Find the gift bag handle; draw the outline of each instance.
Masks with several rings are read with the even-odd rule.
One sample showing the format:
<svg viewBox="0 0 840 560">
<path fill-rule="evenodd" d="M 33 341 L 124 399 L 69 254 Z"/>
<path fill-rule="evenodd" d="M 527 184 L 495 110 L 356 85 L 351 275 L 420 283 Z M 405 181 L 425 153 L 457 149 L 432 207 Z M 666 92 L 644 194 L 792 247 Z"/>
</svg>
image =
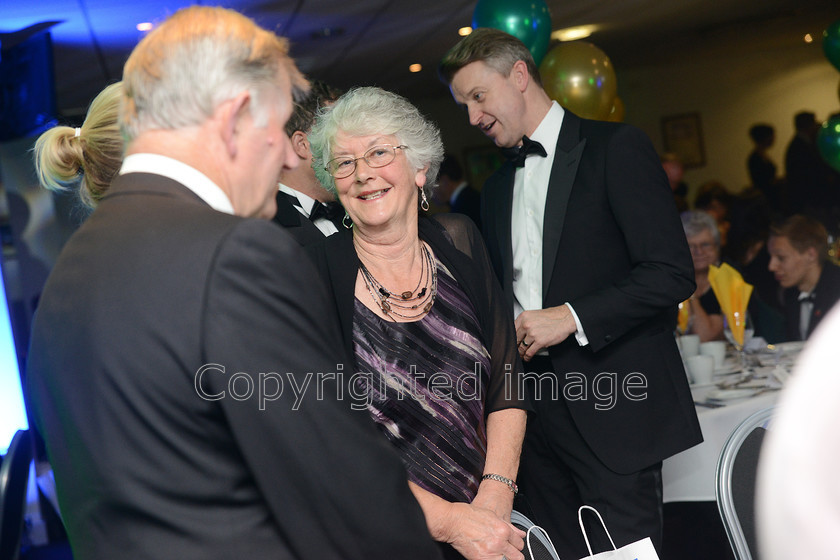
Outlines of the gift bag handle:
<svg viewBox="0 0 840 560">
<path fill-rule="evenodd" d="M 613 550 L 618 550 L 599 512 L 594 507 L 586 505 L 584 505 L 579 508 L 578 512 L 579 524 L 589 552 L 590 557 L 594 554 L 591 547 L 582 519 L 582 513 L 584 509 L 590 510 L 596 514 L 604 530 L 607 535 L 611 545 L 613 546 Z"/>
<path fill-rule="evenodd" d="M 540 526 L 533 525 L 528 528 L 526 535 L 526 542 L 530 558 L 535 558 L 533 553 L 530 539 L 532 531 L 537 530 L 541 531 L 547 540 L 555 559 L 559 560 L 559 556 L 548 533 Z"/>
</svg>

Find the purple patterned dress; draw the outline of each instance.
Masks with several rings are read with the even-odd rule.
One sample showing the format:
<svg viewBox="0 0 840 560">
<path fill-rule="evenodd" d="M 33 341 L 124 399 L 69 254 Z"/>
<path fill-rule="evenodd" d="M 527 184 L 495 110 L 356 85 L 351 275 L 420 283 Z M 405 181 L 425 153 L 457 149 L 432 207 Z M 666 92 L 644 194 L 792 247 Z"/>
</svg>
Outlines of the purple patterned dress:
<svg viewBox="0 0 840 560">
<path fill-rule="evenodd" d="M 357 393 L 365 392 L 369 401 L 368 410 L 377 425 L 401 456 L 411 481 L 434 494 L 449 501 L 469 502 L 475 497 L 483 470 L 486 455 L 485 400 L 489 381 L 490 357 L 481 337 L 477 315 L 469 299 L 443 264 L 436 260 L 439 293 L 429 314 L 416 322 L 398 323 L 382 319 L 357 299 L 355 300 L 353 334 Z"/>
</svg>

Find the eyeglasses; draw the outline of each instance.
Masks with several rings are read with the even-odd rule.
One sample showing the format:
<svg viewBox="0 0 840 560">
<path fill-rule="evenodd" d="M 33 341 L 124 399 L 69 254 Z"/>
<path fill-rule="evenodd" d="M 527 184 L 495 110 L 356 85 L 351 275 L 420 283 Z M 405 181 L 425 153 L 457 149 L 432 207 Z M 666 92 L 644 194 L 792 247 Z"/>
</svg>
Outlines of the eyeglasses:
<svg viewBox="0 0 840 560">
<path fill-rule="evenodd" d="M 696 244 L 689 244 L 689 248 L 691 252 L 705 252 L 710 250 L 715 247 L 715 244 L 711 242 L 703 242 Z"/>
<path fill-rule="evenodd" d="M 378 145 L 372 147 L 365 152 L 362 156 L 355 158 L 344 156 L 332 159 L 327 164 L 325 168 L 334 178 L 339 179 L 347 177 L 355 171 L 356 167 L 356 162 L 361 159 L 364 159 L 369 167 L 374 168 L 381 168 L 393 162 L 396 156 L 396 149 L 407 149 L 408 147 L 404 145 L 397 146 L 387 145 Z"/>
</svg>

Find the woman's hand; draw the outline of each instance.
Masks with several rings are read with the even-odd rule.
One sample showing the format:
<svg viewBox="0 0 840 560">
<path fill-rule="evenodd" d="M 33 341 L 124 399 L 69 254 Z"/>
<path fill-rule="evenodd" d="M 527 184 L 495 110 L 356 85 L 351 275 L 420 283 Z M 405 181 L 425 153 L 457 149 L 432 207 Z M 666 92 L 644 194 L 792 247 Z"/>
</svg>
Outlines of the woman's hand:
<svg viewBox="0 0 840 560">
<path fill-rule="evenodd" d="M 525 533 L 499 517 L 495 512 L 480 505 L 447 501 L 423 489 L 409 480 L 409 485 L 423 511 L 430 534 L 436 541 L 448 543 L 468 560 L 500 560 L 503 556 L 510 560 L 525 560 L 521 550 L 524 545 Z"/>
<path fill-rule="evenodd" d="M 493 511 L 473 504 L 451 503 L 449 511 L 438 521 L 442 522 L 440 540 L 449 543 L 468 560 L 498 560 L 504 556 L 509 560 L 525 560 L 521 551 L 524 546 L 525 533 L 502 519 Z"/>
</svg>

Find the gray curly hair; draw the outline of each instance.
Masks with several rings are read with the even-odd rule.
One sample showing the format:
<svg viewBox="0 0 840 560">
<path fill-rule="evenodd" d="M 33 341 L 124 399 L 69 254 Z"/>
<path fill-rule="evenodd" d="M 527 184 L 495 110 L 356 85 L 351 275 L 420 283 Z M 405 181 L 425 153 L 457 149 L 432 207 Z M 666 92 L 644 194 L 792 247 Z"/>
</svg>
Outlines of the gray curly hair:
<svg viewBox="0 0 840 560">
<path fill-rule="evenodd" d="M 333 105 L 320 109 L 316 122 L 308 136 L 313 156 L 313 165 L 317 178 L 326 189 L 336 195 L 335 179 L 325 168 L 331 159 L 336 135 L 340 131 L 345 134 L 359 136 L 379 134 L 396 136 L 398 143 L 409 147 L 404 152 L 410 165 L 417 170 L 428 166 L 423 190 L 429 197 L 436 184 L 439 168 L 444 156 L 444 147 L 438 127 L 422 115 L 418 109 L 403 97 L 377 87 L 358 87 L 350 90 L 339 98 Z"/>
</svg>

